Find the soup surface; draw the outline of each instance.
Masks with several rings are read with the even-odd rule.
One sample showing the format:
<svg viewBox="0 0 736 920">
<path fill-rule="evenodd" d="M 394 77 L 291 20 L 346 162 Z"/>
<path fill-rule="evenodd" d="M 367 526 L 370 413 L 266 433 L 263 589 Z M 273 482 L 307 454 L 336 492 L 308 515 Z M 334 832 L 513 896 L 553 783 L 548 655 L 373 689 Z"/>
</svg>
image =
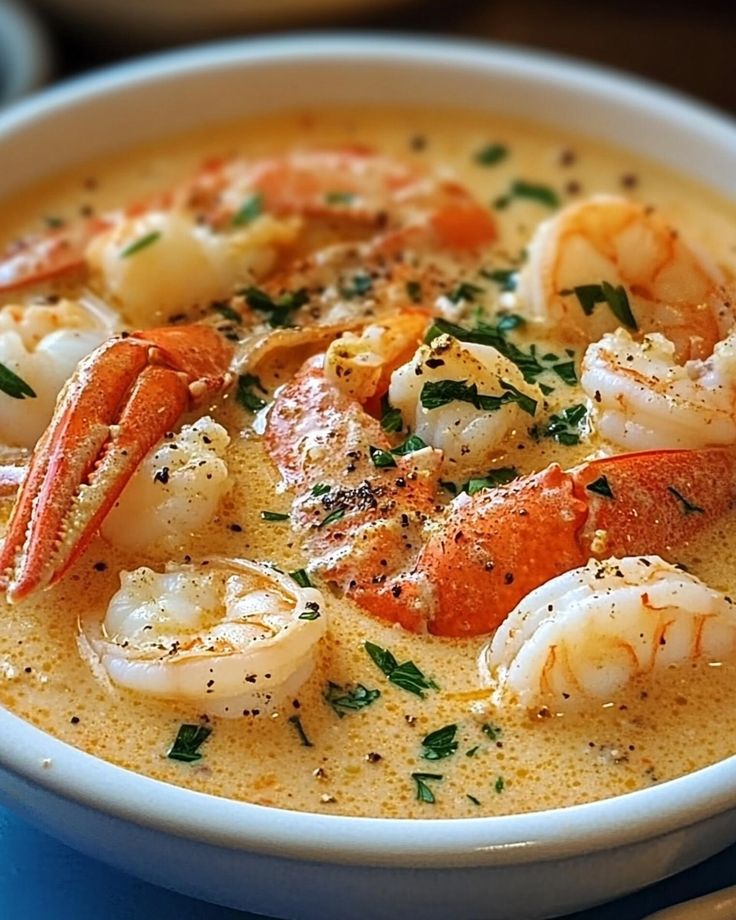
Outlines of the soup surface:
<svg viewBox="0 0 736 920">
<path fill-rule="evenodd" d="M 427 635 L 369 615 L 311 568 L 313 530 L 291 523 L 294 490 L 283 486 L 272 452 L 264 441 L 264 411 L 250 411 L 232 387 L 185 416 L 187 423 L 206 413 L 224 427 L 228 489 L 205 524 L 141 547 L 97 536 L 56 586 L 14 604 L 0 603 L 0 700 L 8 709 L 53 735 L 110 762 L 191 789 L 275 807 L 372 817 L 463 817 L 545 810 L 620 794 L 685 774 L 736 753 L 736 674 L 732 663 L 710 654 L 639 675 L 612 693 L 576 711 L 559 711 L 549 704 L 530 707 L 493 696 L 478 659 L 489 632 L 471 635 Z M 255 160 L 292 151 L 368 146 L 411 167 L 456 178 L 485 207 L 496 225 L 471 267 L 444 269 L 432 301 L 442 300 L 440 313 L 465 329 L 482 317 L 487 324 L 524 313 L 513 287 L 538 224 L 592 194 L 609 193 L 656 208 L 730 275 L 736 263 L 736 214 L 733 205 L 650 163 L 623 152 L 549 129 L 461 112 L 365 111 L 291 113 L 180 138 L 164 144 L 96 161 L 3 203 L 5 243 L 46 226 L 70 225 L 132 202 L 145 201 L 191 176 L 205 159 L 232 155 Z M 307 682 L 277 708 L 222 719 L 203 702 L 154 698 L 113 684 L 85 645 L 85 624 L 102 621 L 123 571 L 233 557 L 271 563 L 285 572 L 309 571 L 309 580 L 323 592 L 327 630 Z M 543 367 L 533 386 L 545 384 L 534 422 L 514 429 L 482 469 L 448 479 L 437 498 L 438 520 L 458 490 L 481 491 L 558 462 L 564 470 L 600 453 L 616 453 L 590 420 L 587 394 L 579 387 L 580 364 L 586 344 L 557 335 L 554 326 L 508 321 L 507 338 Z M 731 510 L 673 548 L 653 544 L 647 551 L 681 564 L 713 589 L 736 591 L 736 544 Z M 161 308 L 161 300 L 152 296 L 147 319 L 140 305 L 128 312 L 98 290 L 95 295 L 119 314 L 115 328 L 143 328 L 214 313 L 209 302 Z M 277 352 L 259 367 L 250 410 L 269 402 L 310 353 L 312 345 Z M 3 303 L 23 306 L 88 291 L 86 278 L 62 277 L 1 295 Z M 169 756 L 181 725 L 204 728 L 187 762 Z M 418 680 L 391 680 L 391 661 L 368 652 L 366 642 L 394 655 L 394 665 L 413 662 Z M 322 525 L 349 529 L 339 506 L 325 504 Z M 162 514 L 143 505 L 121 527 L 136 531 L 147 514 Z M 555 527 L 540 536 L 551 558 L 559 551 Z M 3 460 L 25 460 L 9 433 Z M 0 527 L 6 525 L 13 499 L 0 497 Z M 359 283 L 344 297 L 351 302 L 370 295 Z M 693 496 L 680 496 L 696 519 L 701 509 Z M 0 392 L 0 427 L 12 397 Z"/>
</svg>

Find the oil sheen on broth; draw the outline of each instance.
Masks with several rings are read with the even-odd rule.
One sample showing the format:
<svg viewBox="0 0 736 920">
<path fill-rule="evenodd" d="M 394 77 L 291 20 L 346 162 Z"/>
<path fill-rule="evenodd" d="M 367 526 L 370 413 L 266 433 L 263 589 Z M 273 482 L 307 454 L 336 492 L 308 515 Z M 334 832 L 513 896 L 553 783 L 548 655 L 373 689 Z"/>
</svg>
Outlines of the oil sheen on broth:
<svg viewBox="0 0 736 920">
<path fill-rule="evenodd" d="M 306 561 L 287 521 L 263 521 L 261 510 L 288 512 L 291 497 L 277 488 L 277 474 L 243 410 L 226 396 L 212 410 L 232 436 L 227 460 L 234 485 L 209 527 L 193 536 L 174 560 L 154 546 L 141 558 L 115 551 L 99 537 L 58 587 L 17 607 L 0 605 L 0 700 L 9 709 L 58 738 L 123 767 L 196 790 L 271 806 L 352 815 L 394 817 L 455 817 L 525 812 L 580 803 L 632 791 L 697 769 L 736 752 L 735 678 L 733 666 L 700 664 L 670 669 L 648 684 L 637 684 L 586 714 L 560 716 L 478 707 L 489 695 L 478 686 L 477 655 L 482 641 L 417 636 L 378 622 L 325 591 L 331 622 L 316 671 L 288 710 L 273 716 L 214 721 L 200 760 L 188 765 L 166 757 L 180 724 L 199 721 L 199 708 L 146 699 L 100 684 L 77 650 L 77 621 L 89 612 L 102 611 L 118 585 L 118 571 L 217 554 L 271 561 L 287 572 L 302 567 Z M 252 157 L 297 148 L 361 143 L 431 167 L 450 168 L 480 201 L 495 202 L 500 243 L 489 257 L 494 266 L 517 261 L 535 225 L 552 213 L 540 197 L 520 197 L 504 207 L 501 201 L 515 179 L 553 190 L 563 204 L 595 192 L 619 193 L 660 207 L 723 265 L 736 265 L 734 209 L 707 191 L 621 151 L 521 123 L 466 114 L 392 111 L 294 113 L 230 126 L 91 164 L 4 203 L 4 233 L 9 240 L 51 216 L 70 218 L 86 208 L 102 210 L 167 187 L 188 175 L 204 157 L 227 152 Z M 736 590 L 736 549 L 732 516 L 681 552 L 677 559 L 714 588 Z M 529 472 L 557 459 L 566 468 L 591 452 L 591 444 L 567 446 L 545 439 L 510 444 L 497 463 Z M 412 660 L 438 686 L 420 698 L 390 683 L 365 652 L 365 640 L 390 650 L 398 661 Z M 327 681 L 381 690 L 378 698 L 364 709 L 339 717 L 323 697 Z M 436 729 L 455 723 L 457 751 L 438 760 L 426 760 L 422 739 Z M 494 164 L 480 164 L 475 154 L 490 143 L 502 144 L 509 153 Z M 281 383 L 295 368 L 273 366 L 268 383 Z M 420 795 L 414 773 L 433 775 L 423 781 L 432 795 Z M 537 343 L 546 350 L 563 350 L 552 341 Z M 565 404 L 577 401 L 565 387 Z M 0 522 L 10 509 L 0 502 Z"/>
</svg>

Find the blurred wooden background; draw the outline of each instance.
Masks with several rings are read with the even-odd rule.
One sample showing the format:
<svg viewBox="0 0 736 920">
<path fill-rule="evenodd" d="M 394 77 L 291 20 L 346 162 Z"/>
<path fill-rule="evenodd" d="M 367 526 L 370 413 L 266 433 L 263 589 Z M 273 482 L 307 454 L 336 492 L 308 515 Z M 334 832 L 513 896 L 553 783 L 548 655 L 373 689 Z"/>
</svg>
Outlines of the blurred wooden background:
<svg viewBox="0 0 736 920">
<path fill-rule="evenodd" d="M 685 91 L 736 114 L 736 0 L 670 0 L 666 3 L 659 0 L 566 0 L 417 0 L 393 11 L 387 10 L 351 19 L 331 19 L 320 23 L 319 28 L 379 29 L 495 40 L 533 46 L 593 60 L 637 73 Z M 91 35 L 46 15 L 58 48 L 58 72 L 61 76 L 148 50 L 121 44 L 113 48 L 97 34 Z M 294 23 L 293 29 L 305 24 Z"/>
</svg>

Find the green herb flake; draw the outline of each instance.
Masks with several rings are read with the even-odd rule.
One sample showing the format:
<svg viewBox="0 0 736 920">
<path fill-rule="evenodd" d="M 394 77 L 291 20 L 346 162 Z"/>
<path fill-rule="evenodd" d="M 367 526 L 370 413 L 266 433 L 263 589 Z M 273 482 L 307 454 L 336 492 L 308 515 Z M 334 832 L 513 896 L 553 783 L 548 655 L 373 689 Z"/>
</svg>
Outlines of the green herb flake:
<svg viewBox="0 0 736 920">
<path fill-rule="evenodd" d="M 470 757 L 474 757 L 479 749 L 479 746 L 476 745 L 476 746 L 472 748 L 465 752 L 465 756 Z"/>
<path fill-rule="evenodd" d="M 549 437 L 561 444 L 567 446 L 573 446 L 581 443 L 581 427 L 587 417 L 587 407 L 583 404 L 576 404 L 564 409 L 559 413 L 551 415 L 546 424 L 532 427 L 531 434 L 536 438 Z"/>
<path fill-rule="evenodd" d="M 352 277 L 349 284 L 340 288 L 340 294 L 348 299 L 356 297 L 361 297 L 367 295 L 372 291 L 373 285 L 373 280 L 370 275 L 363 273 L 358 273 Z"/>
<path fill-rule="evenodd" d="M 198 751 L 200 747 L 212 733 L 212 728 L 199 724 L 185 724 L 180 726 L 176 737 L 166 756 L 171 759 L 187 763 L 195 762 L 201 759 L 203 755 Z"/>
<path fill-rule="evenodd" d="M 314 497 L 320 497 L 330 492 L 331 490 L 331 486 L 327 484 L 322 483 L 318 483 L 313 486 L 310 493 Z"/>
<path fill-rule="evenodd" d="M 302 568 L 288 573 L 291 578 L 302 588 L 307 588 L 312 587 L 312 584 L 306 570 Z"/>
<path fill-rule="evenodd" d="M 63 218 L 56 216 L 50 215 L 43 218 L 44 222 L 49 229 L 59 229 L 65 225 L 65 221 Z"/>
<path fill-rule="evenodd" d="M 610 499 L 614 499 L 614 495 L 607 477 L 603 475 L 586 486 L 586 489 L 591 492 L 602 497 Z"/>
<path fill-rule="evenodd" d="M 354 203 L 356 196 L 354 193 L 350 192 L 336 190 L 334 191 L 328 191 L 325 195 L 325 203 L 332 205 L 350 205 Z"/>
<path fill-rule="evenodd" d="M 410 435 L 406 440 L 396 447 L 391 450 L 391 454 L 395 456 L 405 456 L 411 453 L 427 448 L 428 446 L 419 435 Z"/>
<path fill-rule="evenodd" d="M 638 324 L 633 314 L 625 288 L 620 285 L 615 287 L 608 282 L 604 281 L 599 284 L 590 284 L 577 286 L 569 290 L 560 291 L 560 295 L 564 296 L 575 294 L 585 315 L 590 317 L 598 304 L 606 303 L 620 323 L 626 327 L 635 331 L 638 330 Z"/>
<path fill-rule="evenodd" d="M 364 645 L 366 651 L 373 661 L 393 684 L 424 699 L 424 692 L 428 690 L 438 690 L 438 686 L 434 681 L 426 677 L 412 661 L 406 661 L 400 665 L 391 652 L 367 640 Z"/>
<path fill-rule="evenodd" d="M 705 509 L 694 504 L 672 486 L 668 486 L 667 491 L 672 494 L 679 504 L 683 514 L 687 516 L 696 513 L 705 513 Z"/>
<path fill-rule="evenodd" d="M 382 695 L 379 689 L 369 689 L 362 684 L 358 684 L 353 687 L 348 686 L 343 687 L 336 683 L 328 681 L 324 694 L 326 700 L 339 717 L 343 718 L 346 714 L 364 709 L 378 699 Z"/>
<path fill-rule="evenodd" d="M 421 283 L 415 280 L 406 281 L 406 292 L 410 301 L 415 304 L 421 304 L 423 297 Z"/>
<path fill-rule="evenodd" d="M 489 143 L 481 148 L 475 153 L 473 158 L 476 164 L 486 167 L 497 165 L 503 161 L 508 157 L 509 153 L 508 147 L 500 143 Z"/>
<path fill-rule="evenodd" d="M 445 758 L 454 754 L 457 750 L 459 742 L 456 739 L 458 725 L 454 724 L 450 724 L 428 734 L 422 739 L 422 744 L 425 749 L 422 755 L 426 760 L 436 760 Z"/>
<path fill-rule="evenodd" d="M 255 392 L 256 388 L 266 395 L 267 391 L 263 386 L 260 380 L 257 376 L 250 374 L 239 375 L 236 393 L 236 398 L 239 404 L 249 411 L 254 413 L 265 407 L 266 401 Z"/>
<path fill-rule="evenodd" d="M 498 776 L 495 782 L 494 787 L 496 793 L 502 793 L 505 787 L 505 782 L 502 776 Z"/>
<path fill-rule="evenodd" d="M 434 804 L 436 800 L 433 792 L 427 784 L 428 781 L 439 781 L 443 779 L 443 775 L 429 773 L 415 772 L 410 774 L 416 785 L 416 800 L 429 804 Z"/>
<path fill-rule="evenodd" d="M 466 794 L 466 798 L 474 804 L 474 805 L 479 806 L 481 805 L 481 802 L 474 796 L 470 794 Z"/>
<path fill-rule="evenodd" d="M 137 253 L 155 243 L 161 236 L 161 231 L 153 231 L 128 244 L 119 254 L 119 258 L 127 258 Z"/>
<path fill-rule="evenodd" d="M 393 433 L 400 432 L 403 427 L 403 422 L 400 410 L 397 408 L 393 408 L 386 406 L 383 412 L 380 423 L 383 431 L 387 433 Z"/>
<path fill-rule="evenodd" d="M 337 507 L 326 515 L 324 519 L 318 524 L 318 529 L 321 529 L 330 525 L 336 522 L 344 517 L 346 510 L 344 507 Z"/>
<path fill-rule="evenodd" d="M 377 468 L 389 468 L 398 466 L 393 455 L 389 452 L 373 446 L 369 446 L 369 454 L 372 461 Z"/>
<path fill-rule="evenodd" d="M 452 291 L 447 294 L 448 298 L 451 302 L 456 304 L 462 301 L 474 302 L 477 295 L 484 293 L 484 288 L 480 286 L 467 282 L 460 282 Z"/>
<path fill-rule="evenodd" d="M 567 386 L 575 386 L 578 382 L 577 374 L 574 361 L 569 361 L 551 365 L 551 369 Z"/>
<path fill-rule="evenodd" d="M 546 185 L 533 183 L 523 180 L 518 179 L 513 181 L 509 194 L 513 198 L 519 198 L 532 200 L 540 204 L 553 209 L 559 207 L 560 201 L 558 194 L 550 187 Z"/>
<path fill-rule="evenodd" d="M 308 602 L 305 606 L 306 609 L 298 616 L 299 619 L 309 621 L 313 621 L 321 617 L 318 602 Z"/>
<path fill-rule="evenodd" d="M 4 393 L 12 398 L 20 400 L 27 398 L 36 398 L 37 394 L 24 380 L 0 362 L 0 392 Z"/>
<path fill-rule="evenodd" d="M 512 292 L 516 290 L 518 281 L 518 270 L 513 268 L 507 268 L 505 269 L 481 269 L 480 274 L 485 278 L 499 285 L 502 292 Z M 519 317 L 523 324 L 523 319 Z"/>
<path fill-rule="evenodd" d="M 481 727 L 481 731 L 488 736 L 491 741 L 495 741 L 499 739 L 502 733 L 502 728 L 489 723 L 484 723 Z"/>
<path fill-rule="evenodd" d="M 217 302 L 212 305 L 214 311 L 221 314 L 225 320 L 237 325 L 242 325 L 242 318 L 240 314 L 225 302 Z"/>
<path fill-rule="evenodd" d="M 242 295 L 251 308 L 261 313 L 265 314 L 267 321 L 272 328 L 288 326 L 290 322 L 292 313 L 309 302 L 309 295 L 305 287 L 292 292 L 287 292 L 273 299 L 266 291 L 252 285 L 243 291 Z"/>
<path fill-rule="evenodd" d="M 476 384 L 467 385 L 467 381 L 443 380 L 425 382 L 420 393 L 420 400 L 423 407 L 429 410 L 436 409 L 455 401 L 462 401 L 470 403 L 477 409 L 484 411 L 497 411 L 504 405 L 515 403 L 526 413 L 533 416 L 537 407 L 537 401 L 520 391 L 501 377 L 498 382 L 505 392 L 498 396 L 479 394 Z"/>
<path fill-rule="evenodd" d="M 490 470 L 484 477 L 475 478 L 471 479 L 462 486 L 459 491 L 465 491 L 471 496 L 482 490 L 495 488 L 509 483 L 518 477 L 519 473 L 516 467 L 502 467 Z"/>
<path fill-rule="evenodd" d="M 260 193 L 256 193 L 247 198 L 232 218 L 232 222 L 233 226 L 245 226 L 251 223 L 257 218 L 263 214 L 263 197 Z"/>
<path fill-rule="evenodd" d="M 294 715 L 288 718 L 288 722 L 293 725 L 299 737 L 302 746 L 308 747 L 312 747 L 314 746 L 308 737 L 304 729 L 299 716 Z"/>
<path fill-rule="evenodd" d="M 289 520 L 290 516 L 288 513 L 283 513 L 266 510 L 261 510 L 260 515 L 262 520 L 270 522 L 277 522 Z"/>
</svg>

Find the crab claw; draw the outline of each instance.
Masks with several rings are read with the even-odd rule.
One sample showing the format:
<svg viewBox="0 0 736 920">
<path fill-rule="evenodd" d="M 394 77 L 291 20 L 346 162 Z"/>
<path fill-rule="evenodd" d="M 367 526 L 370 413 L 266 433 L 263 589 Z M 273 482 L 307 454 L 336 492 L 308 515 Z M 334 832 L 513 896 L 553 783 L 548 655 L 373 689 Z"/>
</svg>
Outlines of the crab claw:
<svg viewBox="0 0 736 920">
<path fill-rule="evenodd" d="M 177 421 L 183 412 L 227 387 L 232 379 L 228 370 L 233 348 L 216 330 L 204 324 L 156 329 L 111 338 L 84 359 L 61 393 L 51 423 L 39 441 L 14 506 L 0 553 L 0 586 L 6 590 L 8 602 L 18 602 L 36 590 L 55 584 L 83 551 L 146 454 Z"/>
</svg>

